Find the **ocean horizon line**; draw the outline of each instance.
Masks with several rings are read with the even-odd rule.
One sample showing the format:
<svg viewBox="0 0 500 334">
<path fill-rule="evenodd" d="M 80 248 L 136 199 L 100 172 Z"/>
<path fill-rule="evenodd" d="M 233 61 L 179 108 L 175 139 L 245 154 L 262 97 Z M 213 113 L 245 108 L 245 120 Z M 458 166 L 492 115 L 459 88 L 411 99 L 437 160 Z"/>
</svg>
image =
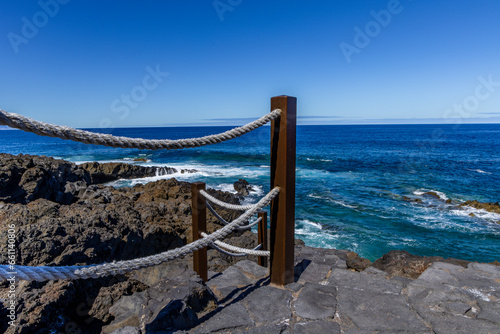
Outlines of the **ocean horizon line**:
<svg viewBox="0 0 500 334">
<path fill-rule="evenodd" d="M 301 124 L 297 124 L 297 126 L 371 126 L 412 126 L 410 125 L 419 126 L 419 125 L 426 126 L 436 126 L 451 125 L 455 126 L 468 125 L 500 125 L 500 120 L 493 122 L 483 122 L 479 121 L 471 122 L 440 122 L 430 123 L 423 122 L 407 123 L 385 122 L 375 123 L 377 122 L 370 123 L 354 122 L 323 124 L 305 123 Z M 149 125 L 132 125 L 109 128 L 93 127 L 74 127 L 75 129 L 86 130 L 100 130 L 104 132 L 108 132 L 117 129 L 164 128 L 209 128 L 213 128 L 217 127 L 222 128 L 233 128 L 242 126 L 246 124 L 212 124 L 212 125 L 205 123 L 179 123 L 177 124 Z M 21 129 L 12 128 L 6 125 L 0 125 L 0 131 L 17 130 Z M 269 127 L 270 123 L 263 126 Z"/>
</svg>

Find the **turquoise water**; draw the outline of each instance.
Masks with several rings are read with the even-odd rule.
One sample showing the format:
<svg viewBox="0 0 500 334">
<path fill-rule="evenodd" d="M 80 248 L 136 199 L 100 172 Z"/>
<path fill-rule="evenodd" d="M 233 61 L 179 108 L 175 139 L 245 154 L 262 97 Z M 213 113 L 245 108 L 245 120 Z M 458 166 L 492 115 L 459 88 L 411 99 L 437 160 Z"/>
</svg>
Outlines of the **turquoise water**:
<svg viewBox="0 0 500 334">
<path fill-rule="evenodd" d="M 373 260 L 394 249 L 406 250 L 417 255 L 433 255 L 488 262 L 500 259 L 500 223 L 500 215 L 471 208 L 458 208 L 456 204 L 468 200 L 495 202 L 500 201 L 500 125 L 372 125 L 344 126 L 299 126 L 297 133 L 296 235 L 311 246 L 353 250 L 362 256 Z M 115 149 L 40 137 L 19 131 L 0 131 L 0 152 L 15 154 L 22 153 L 52 156 L 76 162 L 93 161 L 116 161 L 133 163 L 134 158 L 144 158 L 148 161 L 136 164 L 197 169 L 197 173 L 172 175 L 182 181 L 205 181 L 209 187 L 231 191 L 233 182 L 240 178 L 246 178 L 255 188 L 246 202 L 254 202 L 269 190 L 269 163 L 270 128 L 264 127 L 237 139 L 220 144 L 199 148 L 176 151 L 144 151 L 132 149 Z M 141 128 L 114 129 L 114 135 L 148 138 L 178 138 L 195 137 L 226 131 L 225 127 Z M 126 186 L 171 176 L 154 177 L 143 180 L 121 180 L 111 184 L 115 186 Z M 422 199 L 422 203 L 403 201 L 403 196 Z M 442 199 L 421 195 L 428 191 L 435 191 Z M 445 199 L 451 199 L 454 204 L 446 204 Z"/>
</svg>

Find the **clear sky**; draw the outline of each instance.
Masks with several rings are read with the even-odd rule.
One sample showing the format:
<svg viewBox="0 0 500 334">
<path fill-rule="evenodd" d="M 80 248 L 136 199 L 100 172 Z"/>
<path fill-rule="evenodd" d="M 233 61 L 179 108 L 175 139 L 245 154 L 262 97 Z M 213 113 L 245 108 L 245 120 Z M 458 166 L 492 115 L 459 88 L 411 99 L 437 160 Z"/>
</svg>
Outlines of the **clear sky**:
<svg viewBox="0 0 500 334">
<path fill-rule="evenodd" d="M 304 1 L 221 0 L 173 1 L 18 0 L 0 2 L 0 108 L 47 122 L 77 127 L 118 127 L 137 126 L 243 124 L 247 119 L 261 116 L 269 111 L 270 97 L 284 94 L 298 97 L 300 124 L 500 122 L 500 1 L 433 0 L 367 1 L 342 0 Z"/>
</svg>

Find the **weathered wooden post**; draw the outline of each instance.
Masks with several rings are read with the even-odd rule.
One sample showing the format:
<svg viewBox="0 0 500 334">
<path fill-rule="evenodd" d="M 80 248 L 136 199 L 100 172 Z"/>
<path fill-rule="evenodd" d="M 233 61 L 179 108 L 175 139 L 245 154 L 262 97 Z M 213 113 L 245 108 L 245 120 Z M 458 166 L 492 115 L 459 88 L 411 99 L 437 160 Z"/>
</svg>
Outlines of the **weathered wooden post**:
<svg viewBox="0 0 500 334">
<path fill-rule="evenodd" d="M 206 190 L 206 185 L 202 182 L 195 182 L 191 184 L 192 208 L 192 234 L 193 242 L 201 238 L 201 232 L 207 233 L 206 220 L 206 199 L 200 194 L 200 190 Z M 208 278 L 207 263 L 207 248 L 205 247 L 193 253 L 193 270 L 206 282 Z"/>
<path fill-rule="evenodd" d="M 296 114 L 297 98 L 288 96 L 279 96 L 271 98 L 271 110 L 282 109 L 281 116 L 271 122 L 271 190 L 278 185 L 281 189 L 279 194 L 271 203 L 271 226 L 270 267 L 271 283 L 283 286 L 294 281 L 294 241 L 295 219 L 295 180 L 296 158 Z"/>
<path fill-rule="evenodd" d="M 258 212 L 258 217 L 262 219 L 261 220 L 258 225 L 258 244 L 262 244 L 262 246 L 261 250 L 266 251 L 264 250 L 268 250 L 267 243 L 267 212 L 263 211 Z M 259 256 L 258 261 L 259 266 L 268 267 L 268 260 L 267 256 Z"/>
</svg>

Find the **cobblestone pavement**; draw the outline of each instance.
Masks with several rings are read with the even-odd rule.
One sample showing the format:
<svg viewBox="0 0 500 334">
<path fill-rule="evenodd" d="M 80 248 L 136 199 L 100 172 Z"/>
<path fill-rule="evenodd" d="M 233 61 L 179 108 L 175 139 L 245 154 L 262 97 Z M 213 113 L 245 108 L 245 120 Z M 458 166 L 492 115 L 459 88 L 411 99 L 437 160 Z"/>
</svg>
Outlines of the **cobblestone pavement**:
<svg viewBox="0 0 500 334">
<path fill-rule="evenodd" d="M 188 333 L 393 333 L 476 333 L 500 333 L 500 266 L 472 263 L 467 268 L 440 262 L 435 263 L 415 280 L 399 277 L 389 278 L 386 273 L 372 267 L 360 273 L 348 270 L 338 251 L 304 247 L 296 256 L 296 281 L 283 288 L 269 285 L 268 270 L 250 261 L 242 261 L 222 273 L 212 273 L 207 284 L 220 302 L 218 308 L 205 316 L 200 325 Z"/>
</svg>

